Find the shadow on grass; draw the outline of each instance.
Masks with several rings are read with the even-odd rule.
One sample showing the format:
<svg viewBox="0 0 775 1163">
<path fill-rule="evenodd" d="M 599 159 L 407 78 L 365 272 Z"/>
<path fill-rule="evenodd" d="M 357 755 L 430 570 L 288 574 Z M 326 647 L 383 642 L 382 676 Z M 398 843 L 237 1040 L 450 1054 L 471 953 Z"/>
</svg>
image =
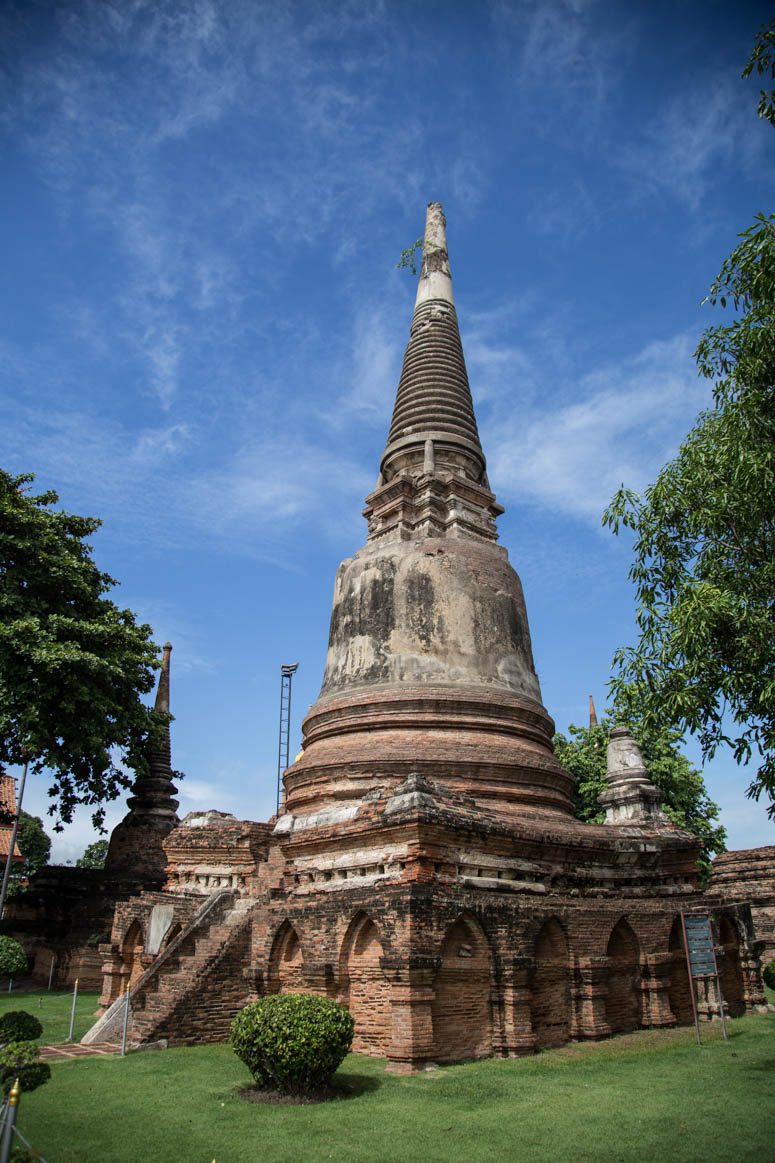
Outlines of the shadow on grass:
<svg viewBox="0 0 775 1163">
<path fill-rule="evenodd" d="M 329 1085 L 312 1089 L 286 1092 L 256 1086 L 240 1087 L 235 1090 L 236 1095 L 244 1101 L 264 1105 L 309 1105 L 322 1103 L 337 1102 L 358 1098 L 378 1090 L 382 1084 L 382 1079 L 372 1076 L 365 1076 L 355 1073 L 337 1072 Z"/>
<path fill-rule="evenodd" d="M 342 1098 L 356 1098 L 364 1094 L 375 1092 L 384 1084 L 384 1080 L 378 1076 L 346 1072 L 340 1070 L 335 1074 L 332 1085 L 337 1089 L 342 1089 Z"/>
</svg>

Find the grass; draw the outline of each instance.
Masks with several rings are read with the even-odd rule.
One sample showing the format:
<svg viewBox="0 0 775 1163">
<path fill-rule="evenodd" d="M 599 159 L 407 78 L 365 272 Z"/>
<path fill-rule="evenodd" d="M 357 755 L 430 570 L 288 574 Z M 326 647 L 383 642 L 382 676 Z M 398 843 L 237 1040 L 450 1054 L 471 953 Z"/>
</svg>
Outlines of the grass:
<svg viewBox="0 0 775 1163">
<path fill-rule="evenodd" d="M 43 1035 L 38 1041 L 42 1044 L 60 1044 L 66 1041 L 69 1033 L 73 994 L 73 990 L 50 992 L 42 990 L 30 992 L 0 993 L 0 1016 L 6 1012 L 23 1010 L 38 1018 L 43 1026 Z M 94 1023 L 99 993 L 79 991 L 76 1004 L 73 1040 L 78 1041 Z"/>
<path fill-rule="evenodd" d="M 329 1159 L 359 1163 L 469 1163 L 497 1159 L 639 1163 L 651 1157 L 683 1163 L 766 1161 L 773 1158 L 772 1128 L 775 1124 L 775 1014 L 748 1016 L 729 1023 L 730 1039 L 725 1043 L 717 1023 L 702 1027 L 703 1046 L 697 1047 L 693 1027 L 622 1036 L 603 1043 L 574 1045 L 516 1061 L 490 1060 L 405 1076 L 385 1074 L 383 1061 L 350 1055 L 334 1079 L 346 1098 L 313 1106 L 261 1105 L 243 1102 L 238 1093 L 251 1077 L 227 1045 L 128 1054 L 125 1058 L 86 1059 L 53 1064 L 52 1082 L 21 1099 L 19 1127 L 49 1163 L 124 1163 L 143 1158 L 159 1163 L 289 1163 Z M 61 1030 L 61 1008 L 67 995 L 43 995 L 44 1041 L 50 1041 L 46 1003 L 51 1000 L 51 1020 Z"/>
</svg>

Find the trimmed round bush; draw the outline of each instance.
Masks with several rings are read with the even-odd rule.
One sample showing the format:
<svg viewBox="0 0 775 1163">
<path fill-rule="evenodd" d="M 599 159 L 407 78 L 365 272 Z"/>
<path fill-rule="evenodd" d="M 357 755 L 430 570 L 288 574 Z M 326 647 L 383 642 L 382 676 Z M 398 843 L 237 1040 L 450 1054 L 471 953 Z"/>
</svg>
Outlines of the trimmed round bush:
<svg viewBox="0 0 775 1163">
<path fill-rule="evenodd" d="M 15 940 L 8 936 L 0 936 L 0 976 L 13 977 L 23 975 L 27 969 L 27 958 L 21 945 Z"/>
<path fill-rule="evenodd" d="M 9 1011 L 0 1018 L 0 1043 L 27 1041 L 33 1041 L 42 1035 L 42 1025 L 37 1018 L 25 1011 Z"/>
<path fill-rule="evenodd" d="M 49 1065 L 39 1060 L 40 1049 L 37 1043 L 30 1041 L 11 1042 L 0 1050 L 0 1088 L 7 1094 L 13 1086 L 14 1081 L 18 1076 L 21 1089 L 24 1092 L 36 1089 L 50 1078 L 51 1071 Z"/>
<path fill-rule="evenodd" d="M 233 1020 L 230 1031 L 230 1041 L 236 1053 L 249 1069 L 259 1088 L 293 1092 L 316 1089 L 326 1085 L 348 1052 L 353 1039 L 354 1021 L 346 1007 L 321 996 L 304 993 L 289 993 L 269 996 L 249 1004 Z"/>
<path fill-rule="evenodd" d="M 46 1083 L 51 1078 L 51 1067 L 47 1062 L 37 1061 L 21 1067 L 16 1071 L 5 1068 L 0 1072 L 0 1085 L 4 1093 L 8 1095 L 18 1077 L 21 1092 L 29 1092 Z"/>
<path fill-rule="evenodd" d="M 762 975 L 765 984 L 771 989 L 775 990 L 775 959 L 773 959 L 764 967 Z"/>
</svg>

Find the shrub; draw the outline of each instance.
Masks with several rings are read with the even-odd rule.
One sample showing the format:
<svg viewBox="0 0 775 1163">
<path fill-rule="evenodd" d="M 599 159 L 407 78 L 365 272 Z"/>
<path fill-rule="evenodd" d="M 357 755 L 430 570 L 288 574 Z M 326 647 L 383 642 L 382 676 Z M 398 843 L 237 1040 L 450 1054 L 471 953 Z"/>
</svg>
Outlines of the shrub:
<svg viewBox="0 0 775 1163">
<path fill-rule="evenodd" d="M 0 1018 L 0 1043 L 27 1041 L 33 1041 L 42 1035 L 42 1025 L 36 1017 L 24 1011 L 9 1011 Z"/>
<path fill-rule="evenodd" d="M 22 1092 L 32 1091 L 47 1081 L 51 1074 L 50 1065 L 39 1060 L 40 1047 L 33 1041 L 16 1041 L 8 1044 L 0 1050 L 0 1088 L 7 1094 L 13 1086 L 14 1080 L 18 1077 Z"/>
<path fill-rule="evenodd" d="M 354 1032 L 354 1022 L 347 1008 L 326 998 L 311 994 L 291 993 L 269 996 L 249 1004 L 233 1020 L 230 1032 L 230 1041 L 240 1059 L 247 1065 L 260 1088 L 273 1088 L 289 1092 L 319 1088 L 327 1084 L 349 1050 Z"/>
<path fill-rule="evenodd" d="M 765 984 L 771 989 L 775 990 L 775 959 L 773 959 L 763 968 L 763 979 Z"/>
<path fill-rule="evenodd" d="M 13 977 L 26 973 L 27 968 L 27 959 L 23 949 L 19 942 L 8 936 L 0 936 L 0 976 Z"/>
</svg>

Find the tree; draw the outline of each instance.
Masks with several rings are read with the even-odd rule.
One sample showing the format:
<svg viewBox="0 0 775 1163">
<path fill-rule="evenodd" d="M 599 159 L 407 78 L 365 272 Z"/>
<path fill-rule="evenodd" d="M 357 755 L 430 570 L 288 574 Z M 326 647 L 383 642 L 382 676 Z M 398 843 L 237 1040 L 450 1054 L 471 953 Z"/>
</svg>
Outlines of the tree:
<svg viewBox="0 0 775 1163">
<path fill-rule="evenodd" d="M 636 587 L 639 640 L 634 647 L 620 649 L 615 656 L 614 697 L 634 683 L 642 693 L 643 721 L 651 730 L 662 722 L 680 732 L 696 733 L 706 759 L 723 743 L 733 746 L 736 761 L 759 763 L 747 793 L 757 799 L 764 790 L 773 801 L 768 812 L 775 817 L 775 215 L 759 214 L 724 264 L 705 301 L 736 312 L 731 322 L 707 327 L 695 353 L 699 374 L 714 381 L 714 407 L 701 414 L 673 461 L 667 464 L 642 498 L 622 485 L 602 519 L 617 534 L 623 526 L 634 531 L 634 559 L 629 574 Z M 748 68 L 774 69 L 770 49 L 775 39 L 775 22 L 762 30 Z M 765 93 L 760 113 L 770 118 Z"/>
<path fill-rule="evenodd" d="M 22 947 L 19 942 L 9 936 L 1 935 L 0 940 L 0 976 L 7 977 L 15 977 L 25 973 L 27 969 L 27 958 Z"/>
<path fill-rule="evenodd" d="M 577 778 L 574 799 L 578 818 L 591 823 L 603 823 L 606 813 L 597 800 L 606 787 L 606 758 L 611 729 L 619 723 L 626 722 L 640 746 L 650 779 L 664 794 L 663 810 L 672 821 L 697 835 L 702 845 L 698 866 L 701 884 L 707 883 L 713 855 L 726 851 L 726 831 L 718 822 L 719 808 L 708 796 L 702 776 L 679 750 L 681 738 L 677 732 L 665 727 L 653 728 L 634 717 L 633 709 L 625 710 L 621 708 L 613 717 L 604 717 L 597 726 L 587 728 L 570 725 L 568 738 L 561 734 L 554 736 L 555 752 L 559 761 Z"/>
<path fill-rule="evenodd" d="M 48 863 L 51 845 L 51 840 L 44 830 L 42 820 L 22 810 L 19 814 L 19 824 L 17 834 L 17 846 L 25 859 L 23 864 L 12 865 L 8 885 L 8 895 L 13 896 L 22 891 L 27 880 Z"/>
<path fill-rule="evenodd" d="M 100 521 L 53 510 L 58 498 L 52 490 L 34 497 L 29 491 L 33 475 L 12 476 L 0 469 L 0 764 L 20 764 L 29 759 L 31 772 L 48 771 L 57 831 L 72 818 L 73 807 L 81 803 L 95 806 L 94 821 L 99 827 L 105 815 L 101 805 L 131 784 L 132 778 L 117 765 L 120 761 L 137 771 L 146 769 L 145 753 L 167 719 L 144 706 L 140 696 L 153 688 L 157 650 L 148 625 L 138 625 L 134 614 L 103 596 L 117 583 L 94 565 L 86 538 L 99 527 Z"/>
<path fill-rule="evenodd" d="M 109 841 L 105 839 L 100 839 L 88 845 L 83 854 L 76 862 L 76 867 L 95 869 L 102 869 L 104 868 L 109 846 Z"/>
</svg>

